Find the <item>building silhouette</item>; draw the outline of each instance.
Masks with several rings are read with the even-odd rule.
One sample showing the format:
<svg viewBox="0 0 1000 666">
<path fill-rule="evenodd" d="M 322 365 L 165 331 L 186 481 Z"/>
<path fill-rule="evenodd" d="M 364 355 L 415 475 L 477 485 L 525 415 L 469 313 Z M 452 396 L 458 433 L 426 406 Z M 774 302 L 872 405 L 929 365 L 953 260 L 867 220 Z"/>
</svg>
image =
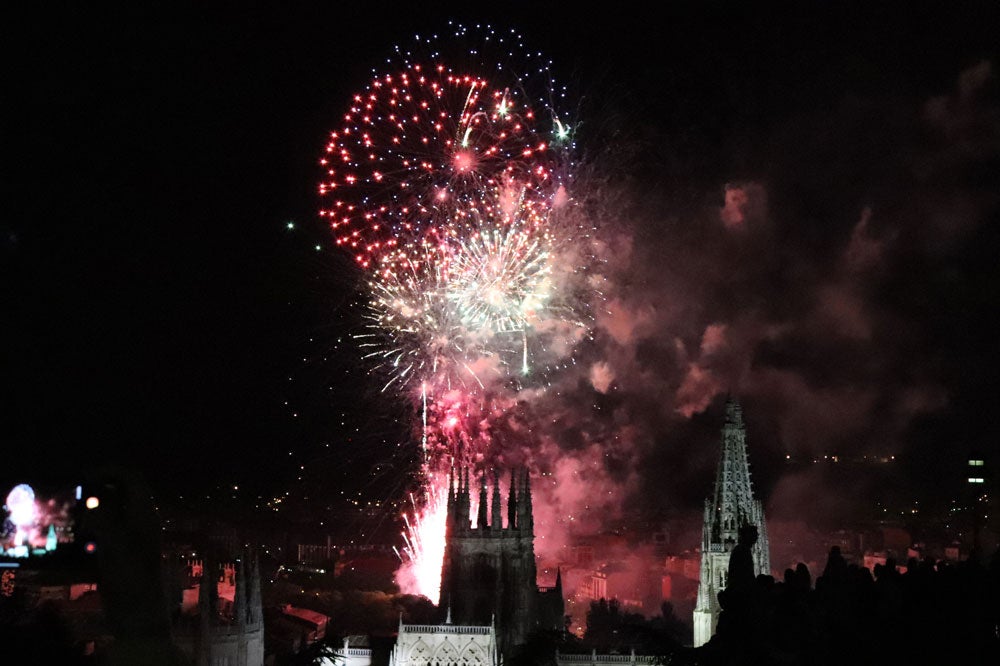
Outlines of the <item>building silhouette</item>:
<svg viewBox="0 0 1000 666">
<path fill-rule="evenodd" d="M 500 653 L 509 658 L 517 647 L 525 644 L 530 634 L 540 630 L 559 630 L 563 628 L 564 606 L 560 574 L 553 588 L 542 589 L 537 586 L 530 482 L 527 472 L 512 473 L 506 507 L 506 524 L 503 523 L 503 509 L 498 477 L 494 473 L 492 493 L 488 492 L 486 474 L 481 475 L 476 524 L 472 524 L 472 502 L 470 473 L 467 468 L 449 481 L 448 511 L 445 554 L 442 571 L 441 605 L 458 626 L 496 627 L 497 642 Z"/>
<path fill-rule="evenodd" d="M 236 561 L 231 569 L 224 567 L 219 570 L 208 557 L 202 563 L 197 605 L 194 613 L 179 611 L 173 614 L 173 631 L 175 644 L 197 666 L 214 666 L 219 663 L 234 666 L 261 666 L 264 661 L 264 625 L 262 609 L 259 565 L 255 557 L 243 556 Z M 220 582 L 217 570 L 225 577 L 232 573 L 232 583 L 235 588 L 232 603 L 219 597 Z"/>
<path fill-rule="evenodd" d="M 721 609 L 718 594 L 726 588 L 731 554 L 737 542 L 740 529 L 749 526 L 756 527 L 758 538 L 750 551 L 755 575 L 770 573 L 769 546 L 763 509 L 760 500 L 754 500 L 746 446 L 746 435 L 741 406 L 731 397 L 725 405 L 725 422 L 721 432 L 722 446 L 712 497 L 705 501 L 700 577 L 696 606 L 693 614 L 694 634 L 693 646 L 698 647 L 708 642 L 715 633 Z"/>
</svg>

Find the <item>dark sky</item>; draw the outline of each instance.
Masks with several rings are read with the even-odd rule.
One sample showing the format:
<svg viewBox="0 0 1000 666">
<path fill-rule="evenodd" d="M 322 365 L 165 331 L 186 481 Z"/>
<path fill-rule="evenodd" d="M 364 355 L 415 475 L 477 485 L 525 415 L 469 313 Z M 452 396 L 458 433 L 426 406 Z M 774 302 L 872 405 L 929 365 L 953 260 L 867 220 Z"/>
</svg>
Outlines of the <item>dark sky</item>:
<svg viewBox="0 0 1000 666">
<path fill-rule="evenodd" d="M 927 11 L 873 2 L 835 10 L 820 2 L 792 13 L 763 5 L 731 9 L 720 3 L 667 3 L 660 17 L 619 2 L 605 14 L 526 3 L 398 7 L 396 3 L 240 3 L 155 9 L 67 3 L 4 18 L 2 215 L 0 219 L 1 346 L 0 431 L 7 477 L 73 473 L 85 466 L 115 462 L 140 468 L 158 489 L 242 483 L 277 492 L 295 479 L 300 464 L 328 480 L 375 470 L 380 493 L 403 482 L 406 462 L 394 445 L 406 428 L 393 422 L 405 409 L 373 394 L 345 336 L 352 326 L 353 269 L 330 246 L 316 218 L 315 163 L 327 132 L 370 70 L 415 32 L 443 31 L 448 19 L 514 27 L 548 56 L 580 99 L 580 145 L 595 154 L 620 141 L 630 158 L 615 166 L 641 206 L 618 230 L 654 250 L 692 246 L 674 258 L 680 284 L 727 262 L 747 273 L 734 283 L 712 279 L 688 331 L 664 330 L 661 337 L 705 341 L 706 324 L 724 322 L 734 358 L 713 367 L 717 383 L 744 390 L 757 416 L 765 483 L 777 488 L 777 472 L 767 470 L 812 418 L 820 429 L 885 427 L 857 437 L 892 439 L 891 450 L 911 452 L 913 478 L 931 477 L 937 454 L 951 447 L 996 448 L 997 327 L 990 316 L 1000 293 L 997 267 L 998 103 L 997 13 L 987 1 Z M 698 227 L 722 214 L 727 183 L 752 199 L 763 195 L 762 232 L 746 237 L 754 255 L 727 259 L 728 243 Z M 694 410 L 694 421 L 655 435 L 672 454 L 649 454 L 678 470 L 676 438 L 717 429 L 720 388 L 699 406 L 704 389 L 671 387 L 679 411 Z M 818 293 L 842 324 L 859 301 L 875 333 L 825 345 L 812 315 Z M 863 249 L 890 246 L 877 279 L 852 292 L 837 267 L 853 237 Z M 788 417 L 789 409 L 815 410 L 827 396 L 843 414 Z M 793 372 L 817 399 L 795 403 L 786 378 Z M 920 403 L 890 428 L 883 420 L 900 418 L 891 395 Z M 664 351 L 653 346 L 629 356 L 660 364 Z M 758 333 L 778 321 L 797 323 L 788 335 Z M 880 368 L 845 377 L 843 369 L 862 361 Z M 649 276 L 634 268 L 634 296 Z M 874 395 L 860 407 L 843 396 Z M 746 310 L 766 313 L 744 327 Z M 867 207 L 872 225 L 858 225 Z"/>
</svg>

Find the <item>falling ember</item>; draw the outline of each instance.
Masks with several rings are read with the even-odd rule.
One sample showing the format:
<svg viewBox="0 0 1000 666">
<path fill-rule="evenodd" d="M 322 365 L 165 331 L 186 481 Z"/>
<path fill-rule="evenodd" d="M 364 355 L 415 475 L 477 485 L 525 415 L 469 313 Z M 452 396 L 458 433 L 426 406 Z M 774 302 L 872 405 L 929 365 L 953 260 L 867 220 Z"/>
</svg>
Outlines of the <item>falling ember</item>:
<svg viewBox="0 0 1000 666">
<path fill-rule="evenodd" d="M 442 567 L 444 557 L 447 508 L 447 481 L 443 478 L 434 477 L 428 479 L 424 506 L 419 506 L 411 494 L 410 498 L 414 508 L 412 514 L 403 516 L 407 527 L 402 535 L 405 545 L 401 554 L 402 564 L 396 573 L 396 581 L 403 593 L 425 596 L 435 604 L 439 602 Z"/>
</svg>

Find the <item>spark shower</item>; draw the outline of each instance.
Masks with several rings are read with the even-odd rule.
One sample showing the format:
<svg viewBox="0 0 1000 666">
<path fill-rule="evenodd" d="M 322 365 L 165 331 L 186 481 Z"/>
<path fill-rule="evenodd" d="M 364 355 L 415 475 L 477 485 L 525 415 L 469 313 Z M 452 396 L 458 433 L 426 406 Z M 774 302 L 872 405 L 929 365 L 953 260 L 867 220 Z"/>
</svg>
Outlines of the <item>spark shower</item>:
<svg viewBox="0 0 1000 666">
<path fill-rule="evenodd" d="M 356 337 L 358 348 L 383 391 L 412 403 L 416 434 L 422 450 L 422 491 L 412 502 L 397 580 L 404 592 L 423 594 L 437 604 L 444 547 L 444 512 L 450 470 L 456 466 L 486 467 L 503 456 L 492 430 L 526 391 L 544 391 L 551 378 L 570 362 L 577 345 L 591 334 L 589 266 L 593 227 L 579 203 L 572 126 L 557 106 L 566 103 L 566 90 L 556 86 L 548 61 L 525 49 L 518 33 L 453 25 L 447 39 L 417 37 L 411 51 L 398 47 L 384 71 L 376 71 L 366 88 L 354 95 L 329 138 L 321 159 L 320 214 L 339 246 L 352 255 L 363 275 L 366 326 Z M 453 49 L 453 61 L 442 52 Z"/>
</svg>

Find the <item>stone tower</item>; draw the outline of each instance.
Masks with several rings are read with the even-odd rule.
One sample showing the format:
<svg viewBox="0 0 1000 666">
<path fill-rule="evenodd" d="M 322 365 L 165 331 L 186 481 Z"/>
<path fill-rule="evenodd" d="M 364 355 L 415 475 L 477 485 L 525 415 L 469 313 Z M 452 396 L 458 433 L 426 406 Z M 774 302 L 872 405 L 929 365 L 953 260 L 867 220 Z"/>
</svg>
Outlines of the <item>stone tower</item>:
<svg viewBox="0 0 1000 666">
<path fill-rule="evenodd" d="M 234 564 L 234 596 L 231 604 L 220 599 L 218 570 L 210 557 L 206 556 L 202 570 L 196 612 L 193 616 L 182 612 L 175 615 L 173 630 L 175 643 L 196 666 L 212 666 L 223 663 L 233 666 L 261 666 L 264 661 L 264 628 L 258 558 L 253 554 L 244 551 Z"/>
<path fill-rule="evenodd" d="M 712 497 L 705 501 L 700 577 L 696 607 L 693 615 L 694 627 L 694 648 L 705 644 L 715 632 L 720 611 L 718 593 L 726 587 L 730 554 L 737 541 L 739 529 L 747 525 L 756 526 L 758 533 L 758 540 L 752 551 L 755 575 L 770 573 L 769 548 L 763 509 L 760 501 L 754 499 L 747 456 L 745 427 L 740 405 L 730 397 L 725 406 L 725 423 L 722 430 L 722 448 Z"/>
<path fill-rule="evenodd" d="M 441 606 L 448 609 L 455 624 L 487 626 L 495 624 L 500 654 L 511 655 L 514 648 L 525 643 L 530 633 L 536 630 L 557 630 L 562 628 L 564 608 L 560 578 L 553 589 L 539 589 L 536 580 L 531 489 L 527 472 L 511 473 L 507 507 L 507 523 L 503 524 L 501 495 L 497 475 L 493 476 L 492 493 L 488 490 L 486 475 L 481 476 L 479 485 L 477 519 L 474 527 L 471 518 L 471 481 L 468 469 L 458 471 L 458 478 L 450 480 L 445 554 L 442 571 Z"/>
</svg>

